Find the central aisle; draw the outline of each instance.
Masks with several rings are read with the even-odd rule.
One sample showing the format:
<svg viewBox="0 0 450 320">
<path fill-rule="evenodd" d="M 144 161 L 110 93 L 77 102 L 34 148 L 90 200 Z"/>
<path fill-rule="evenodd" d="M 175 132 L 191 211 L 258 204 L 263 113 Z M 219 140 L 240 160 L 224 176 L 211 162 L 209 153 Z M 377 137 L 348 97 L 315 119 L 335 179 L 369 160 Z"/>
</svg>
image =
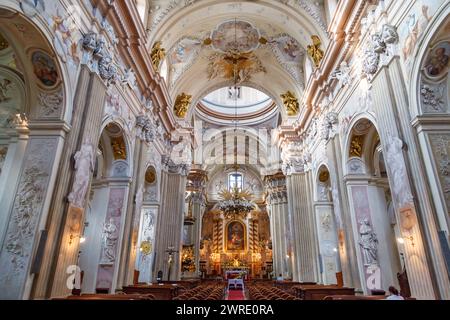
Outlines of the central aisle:
<svg viewBox="0 0 450 320">
<path fill-rule="evenodd" d="M 245 300 L 244 290 L 228 290 L 227 300 Z"/>
</svg>

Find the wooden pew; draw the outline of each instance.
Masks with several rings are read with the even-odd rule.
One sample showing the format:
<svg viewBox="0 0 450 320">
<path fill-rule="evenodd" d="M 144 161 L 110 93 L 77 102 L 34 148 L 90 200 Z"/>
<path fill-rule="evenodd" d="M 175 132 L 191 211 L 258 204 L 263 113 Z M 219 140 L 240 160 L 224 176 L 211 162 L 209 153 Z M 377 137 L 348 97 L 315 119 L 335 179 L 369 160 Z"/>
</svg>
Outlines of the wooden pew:
<svg viewBox="0 0 450 320">
<path fill-rule="evenodd" d="M 368 296 L 356 295 L 330 295 L 332 296 L 327 296 L 322 299 L 325 300 L 383 300 L 387 297 L 386 296 L 380 295 L 372 295 Z"/>
<path fill-rule="evenodd" d="M 155 298 L 155 300 L 171 300 L 179 294 L 179 286 L 170 284 L 158 284 L 146 285 L 148 284 L 142 285 L 139 284 L 137 285 L 126 286 L 122 287 L 122 291 L 127 294 L 139 294 L 143 295 L 148 294 L 152 294 Z"/>
<path fill-rule="evenodd" d="M 175 284 L 179 286 L 181 286 L 188 290 L 197 287 L 201 282 L 201 281 L 196 279 L 194 280 L 189 280 L 171 281 L 164 281 L 161 283 L 170 285 Z"/>
<path fill-rule="evenodd" d="M 321 300 L 327 296 L 338 295 L 355 295 L 354 288 L 339 287 L 334 285 L 301 285 L 297 286 L 294 286 L 293 289 L 295 293 L 296 297 L 297 297 L 303 300 Z"/>
<path fill-rule="evenodd" d="M 54 298 L 51 300 L 155 300 L 155 296 L 154 296 L 150 294 L 145 295 L 141 294 L 82 294 L 80 295 L 73 295 L 62 298 Z"/>
<path fill-rule="evenodd" d="M 273 281 L 273 286 L 281 289 L 287 291 L 291 291 L 294 286 L 309 285 L 316 285 L 316 283 L 314 282 L 297 282 L 282 280 L 284 281 Z"/>
</svg>

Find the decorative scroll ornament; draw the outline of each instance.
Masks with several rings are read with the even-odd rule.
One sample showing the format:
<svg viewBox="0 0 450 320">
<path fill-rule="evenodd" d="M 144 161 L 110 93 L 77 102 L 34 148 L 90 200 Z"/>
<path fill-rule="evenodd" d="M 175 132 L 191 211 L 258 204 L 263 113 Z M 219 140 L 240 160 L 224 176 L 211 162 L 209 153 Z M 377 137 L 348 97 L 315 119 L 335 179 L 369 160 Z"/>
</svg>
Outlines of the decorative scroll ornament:
<svg viewBox="0 0 450 320">
<path fill-rule="evenodd" d="M 192 99 L 192 95 L 184 94 L 186 93 L 181 93 L 181 94 L 177 96 L 174 107 L 174 112 L 176 116 L 180 118 L 184 118 L 186 115 L 190 104 Z"/>
<path fill-rule="evenodd" d="M 162 42 L 160 41 L 156 41 L 158 42 L 155 42 L 152 48 L 151 55 L 152 64 L 154 68 L 155 71 L 158 71 L 161 63 L 164 59 L 166 54 L 165 51 L 165 50 L 162 46 Z"/>
<path fill-rule="evenodd" d="M 288 91 L 285 93 L 280 95 L 281 98 L 289 116 L 294 116 L 298 113 L 299 109 L 299 103 L 295 95 L 295 94 L 290 91 Z"/>
<path fill-rule="evenodd" d="M 238 188 L 233 188 L 230 190 L 225 189 L 218 193 L 221 200 L 216 204 L 218 209 L 223 212 L 224 216 L 229 219 L 234 219 L 238 217 L 244 219 L 246 218 L 247 214 L 255 209 L 255 205 L 251 201 L 253 196 L 249 191 L 245 190 L 241 190 Z"/>
<path fill-rule="evenodd" d="M 310 56 L 314 63 L 315 67 L 319 67 L 320 63 L 324 56 L 324 52 L 323 51 L 320 47 L 321 46 L 321 42 L 320 38 L 316 35 L 312 35 L 311 37 L 312 43 L 313 41 L 312 45 L 308 45 L 307 48 L 307 52 L 309 56 Z"/>
</svg>

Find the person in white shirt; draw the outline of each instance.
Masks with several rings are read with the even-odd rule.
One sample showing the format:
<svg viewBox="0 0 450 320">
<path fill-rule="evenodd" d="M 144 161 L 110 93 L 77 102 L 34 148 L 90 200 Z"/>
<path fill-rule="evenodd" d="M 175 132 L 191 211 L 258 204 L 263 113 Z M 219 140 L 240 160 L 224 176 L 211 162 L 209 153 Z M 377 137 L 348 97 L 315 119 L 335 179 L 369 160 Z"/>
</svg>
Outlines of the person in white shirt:
<svg viewBox="0 0 450 320">
<path fill-rule="evenodd" d="M 391 286 L 389 287 L 389 291 L 390 295 L 385 299 L 388 300 L 404 300 L 404 298 L 400 295 L 398 290 L 395 287 Z"/>
</svg>

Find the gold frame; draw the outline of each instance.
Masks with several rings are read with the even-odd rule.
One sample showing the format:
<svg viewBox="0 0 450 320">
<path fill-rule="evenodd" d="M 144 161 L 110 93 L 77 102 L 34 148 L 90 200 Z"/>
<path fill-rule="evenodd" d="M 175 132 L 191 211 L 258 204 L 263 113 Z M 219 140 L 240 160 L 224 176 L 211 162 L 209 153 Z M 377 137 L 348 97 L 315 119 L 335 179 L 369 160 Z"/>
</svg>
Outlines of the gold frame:
<svg viewBox="0 0 450 320">
<path fill-rule="evenodd" d="M 233 219 L 226 223 L 225 228 L 225 236 L 224 240 L 225 244 L 225 252 L 236 253 L 242 253 L 247 251 L 247 227 L 245 223 L 241 220 Z M 228 228 L 231 223 L 235 223 L 233 222 L 237 222 L 239 223 L 243 226 L 244 234 L 244 249 L 242 250 L 236 250 L 228 249 L 228 232 L 229 234 Z"/>
</svg>

